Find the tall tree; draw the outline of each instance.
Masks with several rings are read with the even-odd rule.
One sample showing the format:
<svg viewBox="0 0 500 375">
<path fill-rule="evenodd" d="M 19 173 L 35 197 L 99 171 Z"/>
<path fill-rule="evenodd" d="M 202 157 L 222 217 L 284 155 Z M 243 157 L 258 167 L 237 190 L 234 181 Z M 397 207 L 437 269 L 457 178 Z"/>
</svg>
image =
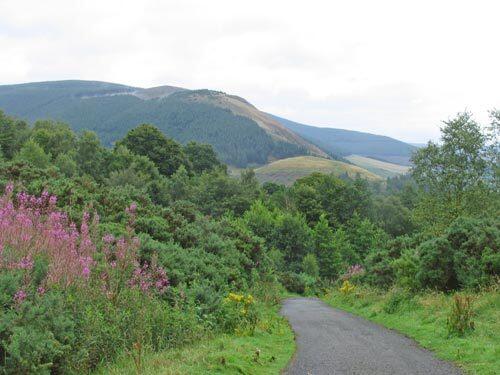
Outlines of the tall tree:
<svg viewBox="0 0 500 375">
<path fill-rule="evenodd" d="M 488 136 L 467 111 L 458 115 L 454 119 L 445 122 L 441 130 L 441 144 L 429 142 L 427 146 L 418 150 L 412 158 L 413 165 L 412 174 L 424 195 L 424 199 L 420 202 L 417 212 L 420 223 L 433 231 L 439 231 L 443 229 L 457 217 L 463 215 L 481 215 L 498 205 L 498 199 L 490 200 L 488 196 L 498 190 L 497 182 L 492 184 L 492 171 L 499 167 L 495 165 L 495 158 L 488 154 Z M 498 148 L 496 152 L 498 158 Z"/>
<path fill-rule="evenodd" d="M 192 168 L 194 172 L 199 174 L 206 171 L 210 171 L 216 169 L 222 165 L 217 156 L 212 146 L 208 144 L 199 143 L 197 142 L 191 141 L 184 147 L 184 151 L 191 164 Z"/>
<path fill-rule="evenodd" d="M 94 132 L 84 131 L 77 141 L 77 148 L 76 159 L 80 173 L 89 175 L 99 180 L 103 172 L 103 162 L 106 151 L 102 146 L 100 140 Z"/>
<path fill-rule="evenodd" d="M 155 163 L 161 174 L 168 176 L 174 174 L 181 165 L 185 165 L 186 169 L 190 169 L 190 165 L 181 145 L 172 139 L 167 138 L 160 130 L 152 125 L 147 124 L 143 124 L 129 131 L 123 139 L 116 144 L 126 146 L 133 153 L 146 156 Z"/>
<path fill-rule="evenodd" d="M 51 154 L 54 161 L 61 153 L 67 153 L 75 149 L 76 139 L 75 134 L 67 124 L 61 122 L 57 122 L 49 120 L 40 120 L 35 122 L 32 131 L 31 137 L 44 149 L 45 153 Z"/>
<path fill-rule="evenodd" d="M 14 118 L 7 116 L 0 110 L 0 148 L 4 157 L 7 159 L 12 159 L 15 153 L 19 151 L 23 143 L 25 142 L 29 135 L 29 128 L 26 122 L 14 119 Z"/>
<path fill-rule="evenodd" d="M 41 168 L 47 168 L 50 163 L 50 155 L 46 154 L 41 146 L 37 144 L 34 140 L 30 139 L 23 146 L 19 152 L 15 156 L 15 161 L 21 161 L 26 162 L 36 167 Z"/>
<path fill-rule="evenodd" d="M 342 256 L 340 250 L 335 245 L 335 238 L 334 233 L 330 227 L 325 215 L 321 215 L 320 219 L 314 228 L 313 234 L 314 240 L 314 248 L 319 265 L 320 273 L 321 277 L 332 279 L 336 278 L 342 270 Z"/>
</svg>

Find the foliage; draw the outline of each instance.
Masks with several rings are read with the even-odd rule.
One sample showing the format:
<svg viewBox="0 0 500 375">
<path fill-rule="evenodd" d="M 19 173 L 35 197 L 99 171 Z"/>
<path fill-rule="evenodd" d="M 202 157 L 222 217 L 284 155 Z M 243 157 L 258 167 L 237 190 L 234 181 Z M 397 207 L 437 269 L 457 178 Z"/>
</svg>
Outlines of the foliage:
<svg viewBox="0 0 500 375">
<path fill-rule="evenodd" d="M 340 286 L 339 291 L 344 295 L 348 295 L 352 293 L 356 289 L 355 285 L 352 284 L 348 281 L 350 280 L 344 280 L 341 287 Z"/>
<path fill-rule="evenodd" d="M 129 352 L 138 362 L 143 353 L 174 349 L 189 342 L 225 332 L 249 335 L 259 331 L 261 302 L 249 302 L 249 294 L 261 301 L 277 302 L 283 286 L 293 293 L 316 294 L 327 285 L 343 285 L 335 293 L 351 295 L 341 303 L 363 303 L 368 285 L 392 291 L 378 304 L 377 313 L 396 316 L 418 305 L 419 293 L 428 290 L 451 292 L 461 290 L 477 291 L 494 284 L 500 273 L 500 225 L 495 211 L 498 200 L 497 172 L 490 160 L 498 160 L 498 144 L 494 137 L 498 114 L 493 115 L 492 130 L 481 134 L 471 119 L 463 116 L 447 125 L 442 145 L 429 146 L 417 156 L 413 177 L 397 177 L 384 184 L 317 173 L 300 179 L 290 187 L 274 184 L 259 185 L 253 170 L 244 170 L 238 178 L 230 176 L 209 145 L 190 142 L 184 147 L 149 124 L 132 130 L 111 149 L 104 148 L 95 133 L 74 134 L 66 124 L 50 121 L 38 122 L 32 127 L 2 114 L 0 186 L 7 190 L 0 200 L 0 362 L 7 373 L 18 367 L 25 372 L 86 373 Z M 466 183 L 460 185 L 456 169 L 467 152 Z M 435 215 L 426 222 L 422 222 L 422 213 Z M 486 201 L 490 207 L 477 211 Z M 167 105 L 161 100 L 150 105 Z"/>
<path fill-rule="evenodd" d="M 491 173 L 497 168 L 496 159 L 489 154 L 489 148 L 486 141 L 492 136 L 482 131 L 478 123 L 473 120 L 470 113 L 459 113 L 456 118 L 445 122 L 445 126 L 441 130 L 442 134 L 441 145 L 430 142 L 427 147 L 417 150 L 412 159 L 414 166 L 411 173 L 425 194 L 417 212 L 420 223 L 434 233 L 442 230 L 454 220 L 462 215 L 481 216 L 488 212 L 495 212 L 498 208 L 498 199 L 494 199 L 494 195 L 498 193 L 498 179 Z"/>
<path fill-rule="evenodd" d="M 35 142 L 35 141 L 30 139 L 26 142 L 15 156 L 15 160 L 19 162 L 25 162 L 34 166 L 41 169 L 46 168 L 49 166 L 51 156 L 45 153 L 42 147 Z"/>
<path fill-rule="evenodd" d="M 473 300 L 470 295 L 466 295 L 454 294 L 452 304 L 447 321 L 447 325 L 449 334 L 456 334 L 462 336 L 469 331 L 474 330 L 474 325 L 473 316 L 474 318 Z"/>
<path fill-rule="evenodd" d="M 173 140 L 168 138 L 157 128 L 151 125 L 143 124 L 129 131 L 124 138 L 117 143 L 118 146 L 123 146 L 127 148 L 132 152 L 138 155 L 142 155 L 148 157 L 156 166 L 162 175 L 169 176 L 176 172 L 178 168 L 182 165 L 190 167 L 181 145 Z"/>
<path fill-rule="evenodd" d="M 250 334 L 254 334 L 256 326 L 259 319 L 258 315 L 258 311 L 255 306 L 255 301 L 252 295 L 245 295 L 233 293 L 229 293 L 227 297 L 223 301 L 224 307 L 223 314 L 224 329 L 228 332 L 235 332 L 239 334 L 249 333 Z"/>
<path fill-rule="evenodd" d="M 307 275 L 313 278 L 318 278 L 319 276 L 319 267 L 318 262 L 315 255 L 312 253 L 310 253 L 305 256 L 304 257 L 302 261 L 302 272 L 303 272 Z"/>
<path fill-rule="evenodd" d="M 334 245 L 340 245 L 336 241 L 336 237 L 332 229 L 330 228 L 326 218 L 323 214 L 316 225 L 315 225 L 313 234 L 315 251 L 319 266 L 319 273 L 323 278 L 330 279 L 334 279 L 338 277 L 343 266 L 343 262 L 346 257 L 343 260 L 343 254 L 345 257 L 345 251 Z"/>
</svg>

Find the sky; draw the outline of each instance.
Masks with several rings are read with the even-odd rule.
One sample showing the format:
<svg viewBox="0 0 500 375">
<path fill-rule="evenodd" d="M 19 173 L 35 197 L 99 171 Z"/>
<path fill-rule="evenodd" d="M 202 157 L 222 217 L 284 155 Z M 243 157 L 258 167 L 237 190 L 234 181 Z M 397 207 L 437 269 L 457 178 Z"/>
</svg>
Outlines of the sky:
<svg viewBox="0 0 500 375">
<path fill-rule="evenodd" d="M 139 1 L 89 0 L 0 0 L 0 84 L 69 79 L 99 80 L 143 87 L 170 85 L 194 89 L 208 88 L 242 96 L 262 110 L 296 121 L 316 126 L 342 128 L 387 135 L 409 142 L 421 142 L 438 139 L 441 123 L 463 110 L 472 111 L 479 122 L 488 123 L 488 110 L 500 107 L 500 0 L 366 1 L 350 0 L 308 1 L 144 0 Z"/>
</svg>

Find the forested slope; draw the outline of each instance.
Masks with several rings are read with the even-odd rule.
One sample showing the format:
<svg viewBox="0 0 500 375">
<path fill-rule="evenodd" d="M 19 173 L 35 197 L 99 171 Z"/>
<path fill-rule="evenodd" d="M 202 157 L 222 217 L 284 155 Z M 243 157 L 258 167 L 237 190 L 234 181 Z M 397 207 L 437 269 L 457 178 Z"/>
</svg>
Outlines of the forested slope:
<svg viewBox="0 0 500 375">
<path fill-rule="evenodd" d="M 302 124 L 275 116 L 274 117 L 286 127 L 312 142 L 331 154 L 341 156 L 348 156 L 354 154 L 374 158 L 401 165 L 409 165 L 409 161 L 412 154 L 417 148 L 411 145 L 395 139 L 385 136 L 348 130 L 323 127 L 318 127 Z"/>
<path fill-rule="evenodd" d="M 264 164 L 271 160 L 292 156 L 313 154 L 326 157 L 324 152 L 258 110 L 243 99 L 210 90 L 189 90 L 166 86 L 148 89 L 144 89 L 102 82 L 82 81 L 58 81 L 17 85 L 0 86 L 0 108 L 8 113 L 30 121 L 43 118 L 48 118 L 68 122 L 76 132 L 85 129 L 95 131 L 105 145 L 110 145 L 125 135 L 128 130 L 142 123 L 153 123 L 167 135 L 180 142 L 185 143 L 192 140 L 211 144 L 224 162 L 239 167 L 255 164 Z"/>
</svg>

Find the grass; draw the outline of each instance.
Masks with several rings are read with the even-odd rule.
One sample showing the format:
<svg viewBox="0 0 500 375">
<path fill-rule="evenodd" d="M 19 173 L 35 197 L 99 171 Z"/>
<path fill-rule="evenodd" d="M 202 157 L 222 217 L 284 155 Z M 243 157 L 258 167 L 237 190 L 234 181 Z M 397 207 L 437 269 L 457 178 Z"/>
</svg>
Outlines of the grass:
<svg viewBox="0 0 500 375">
<path fill-rule="evenodd" d="M 145 352 L 141 357 L 141 366 L 136 365 L 132 355 L 125 355 L 117 360 L 114 364 L 100 369 L 97 373 L 118 375 L 129 374 L 151 375 L 156 374 L 220 374 L 278 374 L 287 364 L 294 352 L 295 348 L 294 336 L 287 321 L 278 315 L 279 306 L 262 306 L 262 318 L 253 336 L 221 335 L 182 348 L 169 350 L 157 353 Z"/>
<path fill-rule="evenodd" d="M 302 177 L 309 175 L 314 172 L 318 172 L 328 174 L 333 174 L 339 176 L 346 173 L 353 179 L 358 175 L 363 178 L 373 181 L 381 180 L 381 177 L 358 166 L 345 163 L 340 161 L 332 160 L 311 156 L 299 156 L 275 161 L 259 168 L 255 169 L 256 177 L 262 182 L 272 182 L 290 185 L 296 180 Z"/>
<path fill-rule="evenodd" d="M 358 155 L 350 155 L 345 158 L 356 165 L 380 176 L 384 178 L 391 177 L 401 174 L 407 173 L 409 171 L 410 167 L 387 162 L 382 161 Z"/>
<path fill-rule="evenodd" d="M 352 295 L 345 296 L 337 290 L 330 291 L 323 299 L 332 306 L 340 308 L 373 321 L 400 332 L 416 340 L 420 345 L 433 351 L 438 358 L 454 362 L 468 373 L 473 374 L 498 374 L 500 367 L 500 294 L 498 289 L 478 293 L 473 296 L 474 321 L 475 329 L 462 337 L 448 334 L 447 319 L 452 305 L 452 296 L 439 293 L 427 293 L 422 295 L 401 297 L 395 291 L 381 292 L 369 289 L 359 288 Z"/>
</svg>

